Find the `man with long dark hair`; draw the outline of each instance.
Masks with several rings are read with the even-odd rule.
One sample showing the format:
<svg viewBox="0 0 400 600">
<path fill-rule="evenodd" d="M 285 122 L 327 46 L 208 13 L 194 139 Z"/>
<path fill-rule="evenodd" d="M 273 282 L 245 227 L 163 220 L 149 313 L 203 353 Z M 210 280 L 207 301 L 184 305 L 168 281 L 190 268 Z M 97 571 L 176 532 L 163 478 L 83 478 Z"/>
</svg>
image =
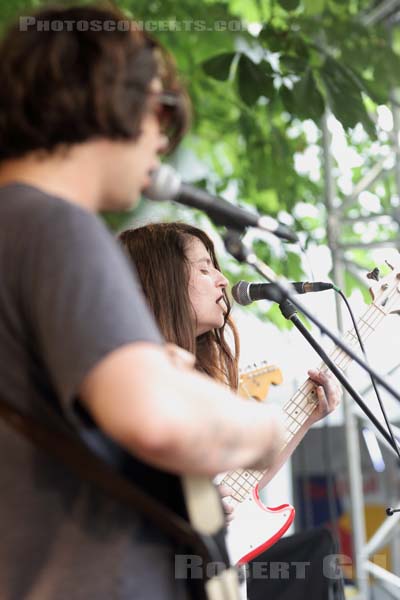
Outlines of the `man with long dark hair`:
<svg viewBox="0 0 400 600">
<path fill-rule="evenodd" d="M 143 298 L 137 279 L 120 249 L 95 214 L 100 210 L 124 209 L 134 204 L 159 162 L 159 154 L 176 145 L 185 130 L 188 113 L 187 101 L 170 59 L 156 42 L 136 27 L 127 27 L 122 14 L 92 7 L 46 9 L 10 28 L 0 47 L 0 221 L 2 228 L 0 239 L 0 449 L 3 459 L 0 471 L 1 504 L 0 585 L 2 599 L 43 600 L 175 599 L 188 597 L 184 582 L 174 581 L 173 562 L 177 544 L 141 515 L 118 501 L 58 457 L 57 448 L 84 442 L 113 465 L 126 467 L 126 454 L 132 458 L 128 471 L 136 482 L 167 501 L 171 495 L 167 473 L 213 476 L 217 472 L 243 467 L 268 467 L 284 442 L 279 416 L 272 408 L 245 402 L 204 375 L 177 364 L 165 350 L 164 342 Z M 38 443 L 37 430 L 53 443 L 53 450 Z"/>
</svg>

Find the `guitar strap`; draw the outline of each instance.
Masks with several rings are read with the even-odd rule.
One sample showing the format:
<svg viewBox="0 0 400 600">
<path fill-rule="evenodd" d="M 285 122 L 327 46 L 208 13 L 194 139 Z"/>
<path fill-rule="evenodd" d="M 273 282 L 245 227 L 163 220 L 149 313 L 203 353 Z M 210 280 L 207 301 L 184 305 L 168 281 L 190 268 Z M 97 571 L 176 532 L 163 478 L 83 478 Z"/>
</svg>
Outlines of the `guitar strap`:
<svg viewBox="0 0 400 600">
<path fill-rule="evenodd" d="M 209 555 L 203 542 L 187 521 L 160 503 L 132 482 L 125 479 L 75 438 L 66 434 L 56 433 L 39 423 L 31 417 L 21 413 L 0 398 L 0 418 L 12 429 L 23 436 L 33 445 L 52 456 L 82 479 L 100 488 L 113 498 L 133 507 L 159 527 L 162 531 L 182 545 L 191 547 L 198 551 L 203 556 Z"/>
</svg>

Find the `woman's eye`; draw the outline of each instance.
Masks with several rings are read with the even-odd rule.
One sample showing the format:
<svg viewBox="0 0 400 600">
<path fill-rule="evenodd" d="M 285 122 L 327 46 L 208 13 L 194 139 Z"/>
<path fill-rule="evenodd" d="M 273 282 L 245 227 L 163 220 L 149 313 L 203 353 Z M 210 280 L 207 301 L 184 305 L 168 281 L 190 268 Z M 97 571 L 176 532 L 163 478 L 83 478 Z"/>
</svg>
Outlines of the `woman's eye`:
<svg viewBox="0 0 400 600">
<path fill-rule="evenodd" d="M 209 274 L 209 270 L 205 269 L 201 269 L 201 273 L 205 274 Z"/>
</svg>

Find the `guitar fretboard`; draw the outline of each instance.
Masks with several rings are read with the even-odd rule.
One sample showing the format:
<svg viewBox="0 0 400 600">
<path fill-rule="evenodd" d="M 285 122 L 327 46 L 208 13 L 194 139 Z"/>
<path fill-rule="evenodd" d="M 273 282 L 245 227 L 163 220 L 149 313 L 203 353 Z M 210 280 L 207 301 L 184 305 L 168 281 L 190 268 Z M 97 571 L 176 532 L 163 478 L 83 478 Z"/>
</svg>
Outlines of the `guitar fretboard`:
<svg viewBox="0 0 400 600">
<path fill-rule="evenodd" d="M 283 405 L 284 421 L 286 429 L 285 441 L 282 452 L 304 424 L 315 409 L 317 402 L 317 398 L 314 383 L 308 378 L 295 393 L 292 398 Z M 243 501 L 249 493 L 263 478 L 265 471 L 247 470 L 237 470 L 226 475 L 222 482 L 233 489 L 233 497 L 239 502 Z M 357 324 L 361 338 L 364 341 L 374 332 L 387 313 L 374 302 L 368 308 Z M 329 355 L 330 359 L 343 371 L 352 359 L 341 349 L 336 346 Z M 350 346 L 354 346 L 359 342 L 354 329 L 350 329 L 344 337 L 346 343 Z M 318 369 L 325 372 L 330 369 L 323 363 Z"/>
</svg>

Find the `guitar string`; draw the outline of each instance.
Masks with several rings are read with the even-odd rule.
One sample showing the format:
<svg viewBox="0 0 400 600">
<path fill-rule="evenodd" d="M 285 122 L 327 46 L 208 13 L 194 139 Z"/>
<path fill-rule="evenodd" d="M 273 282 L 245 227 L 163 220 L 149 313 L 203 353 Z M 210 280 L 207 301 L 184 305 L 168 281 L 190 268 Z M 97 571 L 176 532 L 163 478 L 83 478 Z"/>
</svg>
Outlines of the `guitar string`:
<svg viewBox="0 0 400 600">
<path fill-rule="evenodd" d="M 386 313 L 374 304 L 367 310 L 367 311 L 359 321 L 361 324 L 359 329 L 365 340 L 378 326 L 380 320 L 382 320 Z M 299 424 L 303 424 L 304 419 L 300 420 L 291 413 L 295 413 L 302 407 L 301 404 L 302 399 L 305 398 L 306 389 L 307 385 L 303 384 L 298 393 L 299 399 L 294 398 L 295 401 L 292 409 L 288 403 L 284 406 L 288 415 L 288 421 L 291 418 L 296 420 Z M 338 367 L 343 369 L 351 359 L 342 349 L 336 347 L 329 357 L 336 363 Z M 354 333 L 354 330 L 349 330 L 346 335 L 347 340 L 353 345 L 358 341 Z M 323 364 L 320 369 L 324 371 L 328 370 L 327 366 Z M 341 355 L 341 359 L 339 361 L 337 357 Z M 371 318 L 368 314 L 369 313 L 375 318 Z M 310 384 L 310 382 L 305 382 L 306 384 Z M 368 320 L 365 319 L 368 315 Z"/>
<path fill-rule="evenodd" d="M 285 439 L 285 447 L 315 409 L 316 403 L 316 397 L 314 384 L 307 380 L 287 403 L 283 407 L 286 416 L 283 422 L 288 423 Z M 223 482 L 234 489 L 234 498 L 239 501 L 243 501 L 251 490 L 259 483 L 266 472 L 241 470 L 237 470 L 226 475 Z M 373 302 L 358 321 L 360 334 L 365 339 L 375 331 L 380 322 L 389 313 Z M 336 346 L 330 354 L 330 358 L 342 369 L 352 360 L 340 347 Z M 350 345 L 355 345 L 358 341 L 353 328 L 345 334 L 345 340 L 350 342 Z M 392 290 L 388 295 L 385 301 L 385 309 L 390 302 L 391 296 L 397 294 L 396 290 Z M 323 363 L 319 369 L 326 372 L 329 368 Z M 310 399 L 314 394 L 315 400 Z"/>
<path fill-rule="evenodd" d="M 252 470 L 239 470 L 241 469 L 228 473 L 224 478 L 222 483 L 223 483 L 231 487 L 234 492 L 233 497 L 239 502 L 244 500 L 251 489 L 257 485 L 263 474 L 263 472 Z M 275 371 L 278 369 L 274 366 L 265 366 L 253 371 L 251 375 L 247 377 L 250 379 L 256 378 L 260 375 Z M 246 394 L 248 398 L 253 397 L 246 383 L 242 381 L 239 386 Z"/>
<path fill-rule="evenodd" d="M 291 422 L 287 429 L 285 444 L 291 439 L 298 429 L 305 421 L 315 408 L 315 402 L 310 402 L 310 398 L 315 392 L 314 384 L 307 380 L 296 393 L 293 398 L 284 405 L 283 409 L 286 413 L 286 422 Z M 248 493 L 260 480 L 265 473 L 259 472 L 258 476 L 249 478 L 248 471 L 239 470 L 230 474 L 224 478 L 224 483 L 231 486 L 235 493 L 234 497 L 240 501 L 244 500 Z M 364 319 L 370 311 L 372 315 L 375 311 L 374 305 L 371 305 L 364 316 L 360 320 L 367 328 L 371 332 L 375 329 Z M 336 347 L 331 354 L 332 359 L 336 354 L 339 356 L 345 354 L 342 350 Z M 351 331 L 346 334 L 346 338 L 355 338 Z M 291 411 L 300 413 L 295 417 L 290 414 Z M 321 370 L 327 370 L 326 366 L 323 364 Z M 364 329 L 363 325 L 360 325 L 360 331 Z M 382 317 L 385 315 L 379 314 L 378 317 Z M 344 356 L 348 359 L 347 355 Z"/>
<path fill-rule="evenodd" d="M 297 409 L 301 407 L 301 401 L 305 399 L 305 394 L 309 395 L 309 390 L 305 389 L 313 385 L 307 380 L 295 395 L 293 409 L 288 402 L 283 408 L 288 415 L 294 417 L 290 412 L 296 412 Z M 343 369 L 351 359 L 340 348 L 336 347 L 330 357 L 338 367 Z M 368 334 L 375 330 L 382 315 L 378 315 L 378 318 L 373 328 L 370 324 L 370 322 L 364 324 L 368 326 Z M 353 345 L 357 340 L 352 331 L 351 331 L 346 334 L 347 341 L 352 341 Z M 364 332 L 362 326 L 360 326 L 360 333 L 364 334 L 364 340 L 367 336 L 367 332 Z M 323 371 L 327 371 L 328 367 L 323 364 L 319 369 Z M 338 358 L 341 354 L 341 358 L 339 361 Z M 300 396 L 297 400 L 296 396 Z"/>
<path fill-rule="evenodd" d="M 315 402 L 310 402 L 310 395 L 315 394 L 314 384 L 308 381 L 302 385 L 300 389 L 289 402 L 284 405 L 283 410 L 286 408 L 286 422 L 288 422 L 285 444 L 288 442 L 305 421 L 315 408 Z M 250 478 L 247 471 L 237 471 L 224 479 L 224 482 L 232 487 L 235 492 L 235 496 L 239 496 L 242 501 L 246 497 L 247 493 L 259 482 L 264 473 L 259 473 L 258 477 L 255 476 Z M 365 319 L 365 314 L 361 319 L 371 332 L 373 329 Z M 373 314 L 374 310 L 370 307 L 367 312 Z M 336 347 L 332 355 L 343 353 L 343 351 L 336 353 Z M 352 332 L 349 332 L 348 338 L 352 336 Z M 361 325 L 359 329 L 364 329 Z"/>
</svg>

